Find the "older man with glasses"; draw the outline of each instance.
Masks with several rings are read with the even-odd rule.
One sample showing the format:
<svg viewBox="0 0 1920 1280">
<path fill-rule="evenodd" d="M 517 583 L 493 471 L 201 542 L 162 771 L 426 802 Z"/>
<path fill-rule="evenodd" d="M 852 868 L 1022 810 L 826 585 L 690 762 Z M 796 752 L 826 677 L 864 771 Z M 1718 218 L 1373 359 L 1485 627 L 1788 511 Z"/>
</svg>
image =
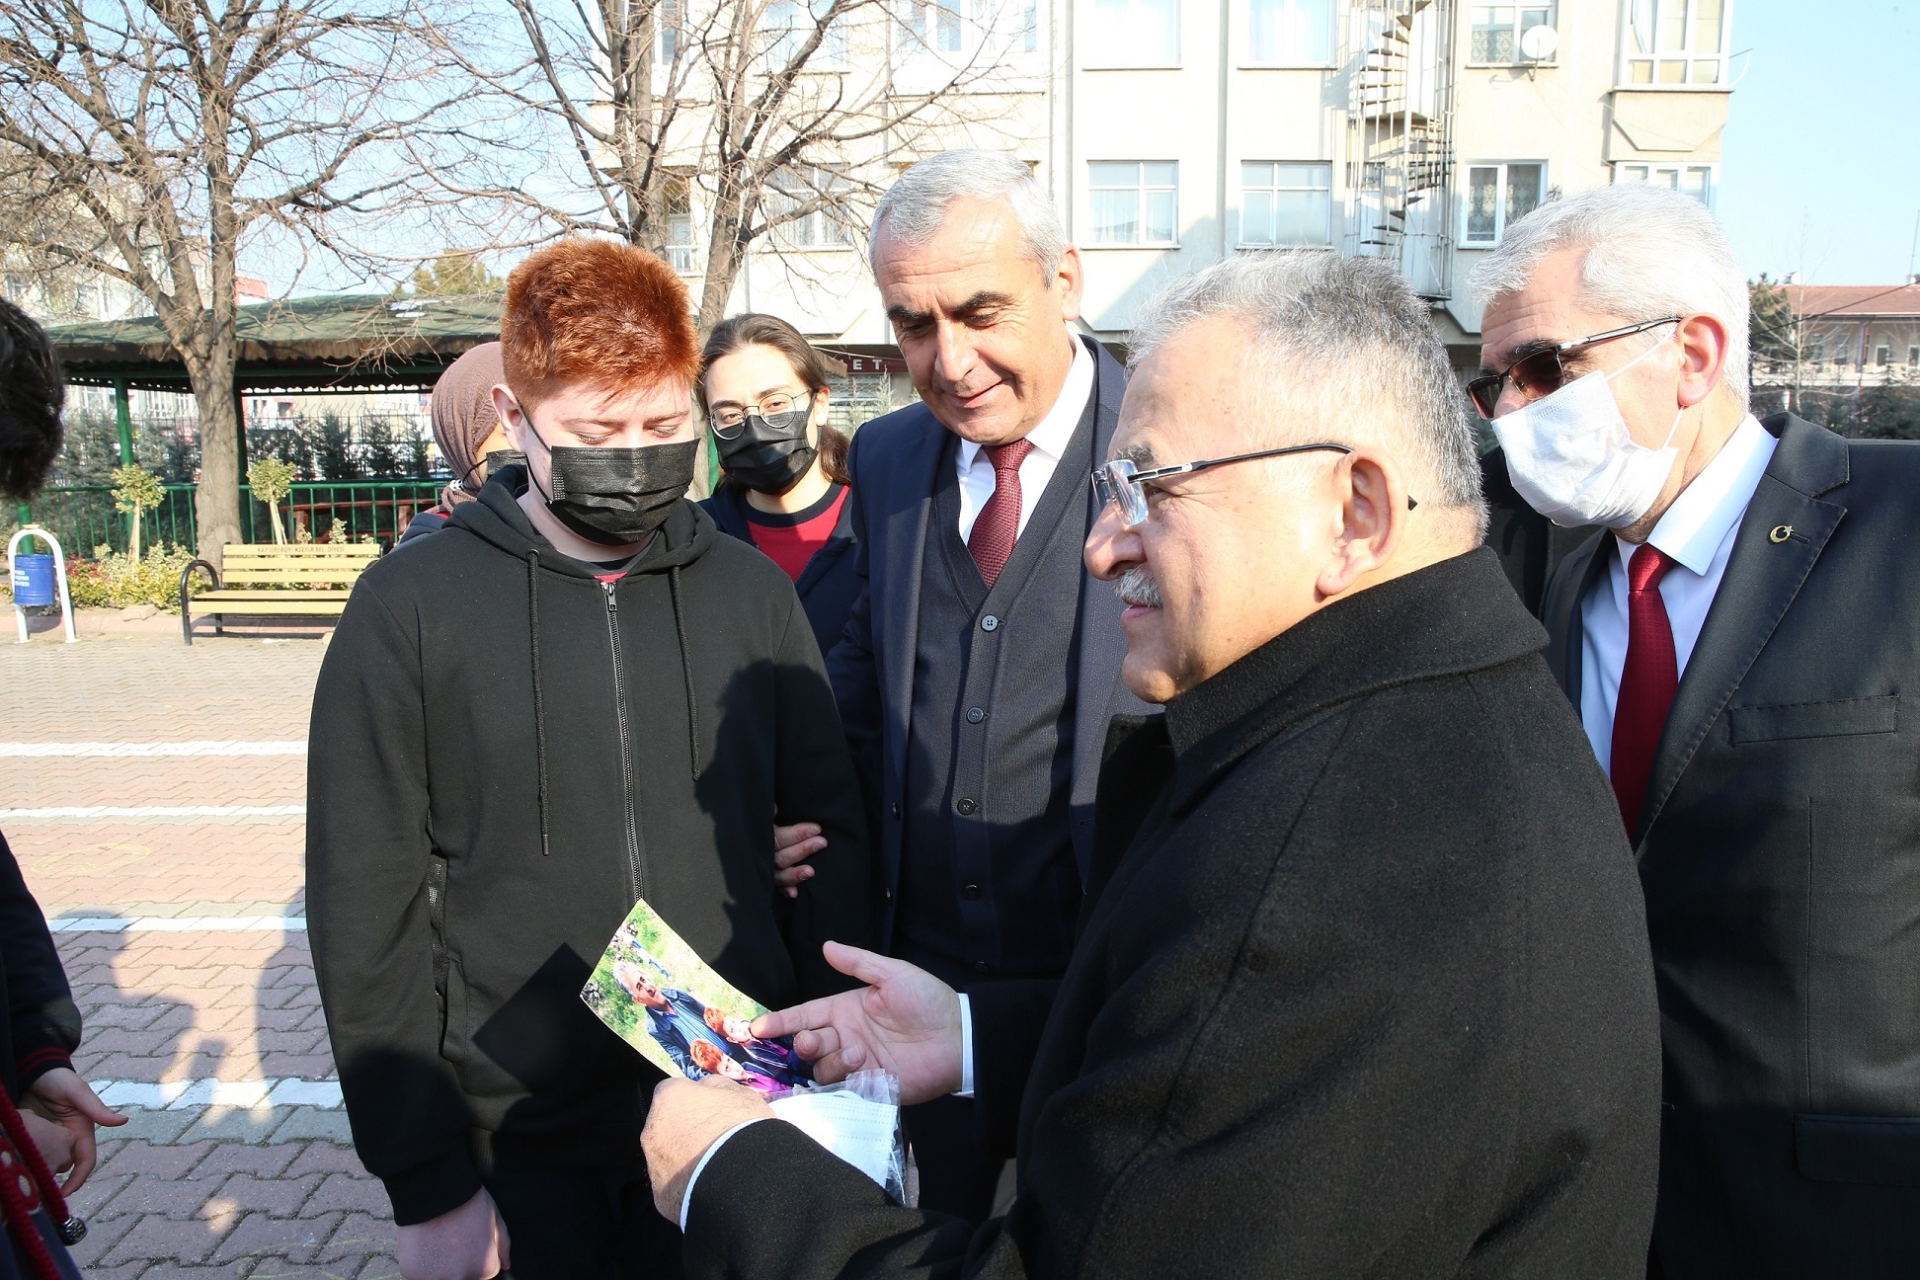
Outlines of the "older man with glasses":
<svg viewBox="0 0 1920 1280">
<path fill-rule="evenodd" d="M 1905 442 L 1851 441 L 1785 413 L 1759 420 L 1748 410 L 1747 283 L 1713 214 L 1677 192 L 1625 185 L 1550 203 L 1513 226 L 1475 275 L 1485 305 L 1482 366 L 1471 394 L 1503 444 L 1514 487 L 1556 524 L 1604 526 L 1558 566 L 1545 594 L 1546 659 L 1581 717 L 1638 857 L 1663 1018 L 1664 1086 L 1661 1183 L 1651 1271 L 1670 1280 L 1771 1277 L 1910 1277 L 1920 1270 L 1920 725 L 1901 701 L 1920 685 L 1920 447 Z"/>
<path fill-rule="evenodd" d="M 1062 980 L 974 983 L 964 996 L 905 961 L 829 946 L 830 961 L 870 986 L 761 1018 L 756 1034 L 791 1034 L 825 1080 L 874 1066 L 896 1073 L 906 1101 L 962 1093 L 999 1151 L 1017 1150 L 1020 1187 L 1010 1213 L 978 1230 L 939 1214 L 889 1206 L 879 1188 L 728 1083 L 668 1082 L 657 1093 L 645 1145 L 659 1208 L 684 1220 L 690 1274 L 765 1277 L 1475 1276 L 1638 1279 L 1645 1266 L 1657 1149 L 1658 1037 L 1640 894 L 1604 781 L 1537 651 L 1543 637 L 1480 542 L 1484 514 L 1467 411 L 1422 304 L 1385 263 L 1306 252 L 1234 259 L 1174 285 L 1135 329 L 1135 370 L 1097 488 L 1107 500 L 1086 546 L 1087 563 L 1124 601 L 1125 683 L 1165 715 L 1115 721 L 1101 771 L 1089 905 Z"/>
</svg>

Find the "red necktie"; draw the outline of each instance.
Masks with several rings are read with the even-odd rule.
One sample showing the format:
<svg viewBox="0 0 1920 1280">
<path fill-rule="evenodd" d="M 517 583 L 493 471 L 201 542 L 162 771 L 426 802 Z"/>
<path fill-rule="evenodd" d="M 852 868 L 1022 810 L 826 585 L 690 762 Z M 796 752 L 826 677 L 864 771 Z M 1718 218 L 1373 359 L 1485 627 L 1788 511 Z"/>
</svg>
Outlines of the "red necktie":
<svg viewBox="0 0 1920 1280">
<path fill-rule="evenodd" d="M 1654 756 L 1678 686 L 1677 661 L 1669 617 L 1658 584 L 1675 562 L 1651 545 L 1641 545 L 1629 561 L 1629 642 L 1614 716 L 1610 776 L 1630 839 L 1637 831 Z"/>
<path fill-rule="evenodd" d="M 1006 444 L 984 447 L 995 474 L 996 487 L 973 524 L 968 542 L 970 552 L 987 587 L 991 590 L 1009 558 L 1017 538 L 1022 499 L 1019 468 L 1033 448 L 1029 440 L 1023 439 Z"/>
</svg>

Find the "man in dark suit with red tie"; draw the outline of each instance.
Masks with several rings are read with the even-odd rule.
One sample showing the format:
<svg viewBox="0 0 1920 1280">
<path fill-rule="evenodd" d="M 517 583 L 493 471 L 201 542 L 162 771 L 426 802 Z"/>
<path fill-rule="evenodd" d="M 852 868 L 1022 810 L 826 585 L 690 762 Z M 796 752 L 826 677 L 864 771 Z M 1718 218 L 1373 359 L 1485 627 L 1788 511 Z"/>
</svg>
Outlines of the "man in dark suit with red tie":
<svg viewBox="0 0 1920 1280">
<path fill-rule="evenodd" d="M 861 593 L 827 667 L 867 793 L 879 853 L 881 946 L 961 989 L 985 979 L 1056 979 L 1066 967 L 1091 849 L 1093 800 L 1106 724 L 1115 713 L 1146 710 L 1118 681 L 1125 645 L 1118 597 L 1086 571 L 1080 554 L 1099 507 L 1086 475 L 1107 454 L 1125 384 L 1124 370 L 1095 341 L 1075 334 L 1082 270 L 1049 199 L 1024 163 L 1002 152 L 951 151 L 909 168 L 877 207 L 870 251 L 876 283 L 922 402 L 863 426 L 848 458 Z M 941 1099 L 906 1112 L 926 1204 L 977 1222 L 986 1218 L 1003 1161 L 985 1155 L 964 1099 Z"/>
<path fill-rule="evenodd" d="M 1640 864 L 1662 1013 L 1664 1080 L 1661 1181 L 1650 1272 L 1665 1279 L 1912 1276 L 1920 1258 L 1920 723 L 1899 705 L 1920 683 L 1920 446 L 1847 440 L 1785 413 L 1760 422 L 1747 411 L 1747 286 L 1722 232 L 1706 208 L 1674 191 L 1618 185 L 1550 203 L 1515 225 L 1475 274 L 1485 306 L 1481 374 L 1470 390 L 1501 441 L 1516 490 L 1559 526 L 1606 525 L 1555 569 L 1542 606 L 1549 665 L 1567 692 L 1612 783 Z"/>
</svg>

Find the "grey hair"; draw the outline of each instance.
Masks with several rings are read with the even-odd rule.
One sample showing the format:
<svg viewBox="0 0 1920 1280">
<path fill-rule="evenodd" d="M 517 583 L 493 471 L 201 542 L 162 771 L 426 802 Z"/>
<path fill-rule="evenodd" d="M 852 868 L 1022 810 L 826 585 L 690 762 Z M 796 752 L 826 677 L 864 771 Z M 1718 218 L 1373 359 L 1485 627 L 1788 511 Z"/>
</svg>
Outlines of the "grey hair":
<svg viewBox="0 0 1920 1280">
<path fill-rule="evenodd" d="M 1481 305 L 1524 288 L 1545 257 L 1563 248 L 1587 250 L 1581 272 L 1583 302 L 1591 308 L 1634 322 L 1664 314 L 1712 314 L 1728 328 L 1728 344 L 1722 380 L 1745 405 L 1749 394 L 1749 293 L 1744 275 L 1721 225 L 1701 201 L 1678 191 L 1645 183 L 1625 183 L 1586 191 L 1546 203 L 1507 228 L 1501 244 L 1475 267 L 1470 282 Z M 1659 329 L 1648 342 L 1668 335 Z"/>
<path fill-rule="evenodd" d="M 1021 228 L 1025 254 L 1050 278 L 1058 268 L 1067 246 L 1065 232 L 1051 198 L 1026 164 L 1008 153 L 979 149 L 951 150 L 919 162 L 907 169 L 881 199 L 875 211 L 868 247 L 869 265 L 877 272 L 878 247 L 883 232 L 907 246 L 925 245 L 939 230 L 949 206 L 960 198 L 1005 202 L 1014 211 Z"/>
<path fill-rule="evenodd" d="M 1351 444 L 1366 438 L 1399 446 L 1414 470 L 1415 497 L 1424 504 L 1468 509 L 1474 516 L 1478 538 L 1484 536 L 1487 520 L 1475 432 L 1445 348 L 1432 326 L 1429 307 L 1387 261 L 1309 249 L 1243 254 L 1176 281 L 1152 302 L 1134 325 L 1128 363 L 1134 367 L 1189 325 L 1220 316 L 1236 319 L 1252 331 L 1250 378 L 1278 391 L 1273 419 L 1324 422 L 1333 442 Z M 1276 444 L 1291 442 L 1300 431 L 1273 432 Z"/>
</svg>

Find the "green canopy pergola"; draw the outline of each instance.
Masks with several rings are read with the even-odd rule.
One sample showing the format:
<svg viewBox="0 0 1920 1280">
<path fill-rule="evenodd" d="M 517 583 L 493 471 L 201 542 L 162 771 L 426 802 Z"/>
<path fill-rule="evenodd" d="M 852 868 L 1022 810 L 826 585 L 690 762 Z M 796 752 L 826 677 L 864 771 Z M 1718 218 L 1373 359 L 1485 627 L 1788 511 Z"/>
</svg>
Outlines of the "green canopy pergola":
<svg viewBox="0 0 1920 1280">
<path fill-rule="evenodd" d="M 500 293 L 440 296 L 331 295 L 257 304 L 239 307 L 236 333 L 238 352 L 234 383 L 236 411 L 240 413 L 240 475 L 246 471 L 243 399 L 247 393 L 316 394 L 351 391 L 430 391 L 445 368 L 467 350 L 498 338 Z M 134 460 L 128 392 L 133 389 L 189 392 L 188 371 L 157 317 L 144 318 L 57 326 L 48 330 L 69 384 L 114 389 L 123 464 Z"/>
</svg>

